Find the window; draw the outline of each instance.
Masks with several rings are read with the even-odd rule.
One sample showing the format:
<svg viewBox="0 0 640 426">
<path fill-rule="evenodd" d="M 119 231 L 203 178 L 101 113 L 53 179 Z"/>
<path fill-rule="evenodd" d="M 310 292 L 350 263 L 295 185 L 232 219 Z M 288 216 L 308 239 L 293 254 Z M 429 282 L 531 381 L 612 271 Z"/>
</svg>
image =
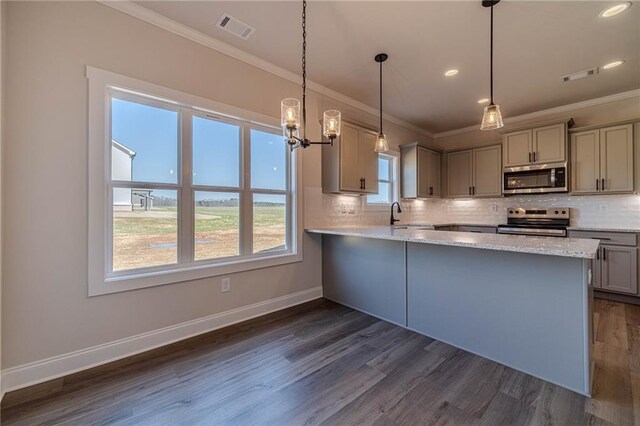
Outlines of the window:
<svg viewBox="0 0 640 426">
<path fill-rule="evenodd" d="M 367 206 L 387 206 L 397 199 L 398 190 L 397 189 L 397 165 L 398 157 L 394 154 L 379 154 L 378 161 L 378 192 L 379 193 L 367 196 Z"/>
<path fill-rule="evenodd" d="M 200 106 L 211 102 L 93 68 L 88 68 L 97 78 L 90 78 L 90 233 L 89 249 L 90 296 L 200 278 L 302 260 L 297 251 L 298 231 L 295 157 L 284 143 L 277 119 L 255 120 L 255 113 L 239 119 L 238 110 L 228 107 L 233 115 L 210 109 Z M 127 79 L 126 90 L 108 80 Z M 142 85 L 140 92 L 129 89 L 137 84 Z"/>
</svg>

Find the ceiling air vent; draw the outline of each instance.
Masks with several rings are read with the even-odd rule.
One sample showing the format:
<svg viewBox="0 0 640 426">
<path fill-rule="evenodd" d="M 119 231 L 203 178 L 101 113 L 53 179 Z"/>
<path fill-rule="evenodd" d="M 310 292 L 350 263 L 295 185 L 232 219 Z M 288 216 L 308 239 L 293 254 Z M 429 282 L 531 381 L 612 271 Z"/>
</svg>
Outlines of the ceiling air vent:
<svg viewBox="0 0 640 426">
<path fill-rule="evenodd" d="M 225 13 L 219 18 L 216 24 L 217 27 L 227 31 L 245 40 L 249 38 L 253 33 L 256 29 L 249 25 Z"/>
<path fill-rule="evenodd" d="M 597 66 L 594 68 L 577 72 L 569 75 L 563 76 L 562 79 L 563 82 L 567 82 L 576 80 L 592 76 L 598 74 L 599 70 Z"/>
</svg>

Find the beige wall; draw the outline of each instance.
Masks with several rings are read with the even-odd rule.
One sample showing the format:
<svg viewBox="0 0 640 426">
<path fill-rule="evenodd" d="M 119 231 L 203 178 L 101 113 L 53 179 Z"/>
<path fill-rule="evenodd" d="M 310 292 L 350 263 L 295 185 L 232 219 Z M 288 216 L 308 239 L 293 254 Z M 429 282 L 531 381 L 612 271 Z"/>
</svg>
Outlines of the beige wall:
<svg viewBox="0 0 640 426">
<path fill-rule="evenodd" d="M 300 86 L 94 2 L 8 2 L 7 7 L 7 82 L 5 95 L 10 108 L 5 110 L 6 138 L 3 153 L 4 231 L 3 368 L 8 368 L 108 342 L 321 285 L 320 245 L 317 238 L 304 237 L 304 262 L 232 275 L 232 292 L 220 293 L 220 277 L 91 298 L 87 298 L 87 82 L 84 76 L 85 65 L 90 65 L 263 114 L 278 117 L 280 99 L 300 95 Z M 347 118 L 376 125 L 376 117 L 311 93 L 308 97 L 309 117 L 319 117 L 318 111 L 329 103 L 341 109 Z M 302 153 L 303 187 L 320 188 L 320 148 L 312 147 Z M 420 139 L 429 144 L 424 136 L 392 124 L 385 124 L 392 146 Z M 310 120 L 308 136 L 317 138 L 321 135 L 318 120 Z"/>
</svg>

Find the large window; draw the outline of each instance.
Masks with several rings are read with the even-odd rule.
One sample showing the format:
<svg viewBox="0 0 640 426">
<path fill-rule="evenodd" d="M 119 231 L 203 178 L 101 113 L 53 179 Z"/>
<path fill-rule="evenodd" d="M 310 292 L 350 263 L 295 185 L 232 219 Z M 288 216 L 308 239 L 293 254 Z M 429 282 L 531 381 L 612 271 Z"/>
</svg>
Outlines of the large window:
<svg viewBox="0 0 640 426">
<path fill-rule="evenodd" d="M 397 199 L 397 155 L 379 154 L 378 161 L 378 194 L 367 195 L 367 206 L 387 206 Z"/>
<path fill-rule="evenodd" d="M 98 131 L 90 144 L 90 181 L 95 183 L 90 194 L 90 255 L 90 281 L 99 281 L 89 294 L 99 294 L 210 276 L 301 260 L 297 255 L 294 155 L 288 150 L 276 121 L 267 124 L 212 111 L 175 99 L 125 90 L 107 84 L 104 93 L 102 153 L 97 147 Z M 94 168 L 102 157 L 106 188 L 101 202 L 98 184 L 100 167 Z M 104 242 L 102 273 L 99 278 L 97 269 L 100 241 Z M 96 216 L 103 217 L 103 239 L 98 235 L 99 221 Z M 90 95 L 90 106 L 99 109 L 100 103 L 92 103 Z"/>
</svg>

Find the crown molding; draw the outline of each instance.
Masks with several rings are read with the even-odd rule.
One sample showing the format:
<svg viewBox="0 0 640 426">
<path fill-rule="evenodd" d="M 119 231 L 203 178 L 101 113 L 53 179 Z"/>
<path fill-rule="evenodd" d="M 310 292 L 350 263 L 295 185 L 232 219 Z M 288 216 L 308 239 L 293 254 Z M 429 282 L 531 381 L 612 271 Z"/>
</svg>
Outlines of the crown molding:
<svg viewBox="0 0 640 426">
<path fill-rule="evenodd" d="M 272 74 L 300 85 L 301 77 L 294 73 L 265 60 L 212 37 L 130 1 L 131 0 L 96 0 L 100 3 L 165 30 L 209 48 L 225 55 L 261 69 Z M 335 91 L 318 83 L 308 80 L 306 87 L 322 95 L 377 116 L 379 113 L 377 109 Z M 400 126 L 410 129 L 430 138 L 434 137 L 433 133 L 391 115 L 383 114 L 384 119 Z"/>
<path fill-rule="evenodd" d="M 640 89 L 636 89 L 602 97 L 570 104 L 565 105 L 534 112 L 506 118 L 503 120 L 505 124 L 512 124 L 549 115 L 570 112 L 575 110 L 599 105 L 622 100 L 638 97 L 640 101 Z M 432 138 L 436 139 L 475 131 L 480 129 L 480 123 L 475 125 L 434 134 Z"/>
</svg>

